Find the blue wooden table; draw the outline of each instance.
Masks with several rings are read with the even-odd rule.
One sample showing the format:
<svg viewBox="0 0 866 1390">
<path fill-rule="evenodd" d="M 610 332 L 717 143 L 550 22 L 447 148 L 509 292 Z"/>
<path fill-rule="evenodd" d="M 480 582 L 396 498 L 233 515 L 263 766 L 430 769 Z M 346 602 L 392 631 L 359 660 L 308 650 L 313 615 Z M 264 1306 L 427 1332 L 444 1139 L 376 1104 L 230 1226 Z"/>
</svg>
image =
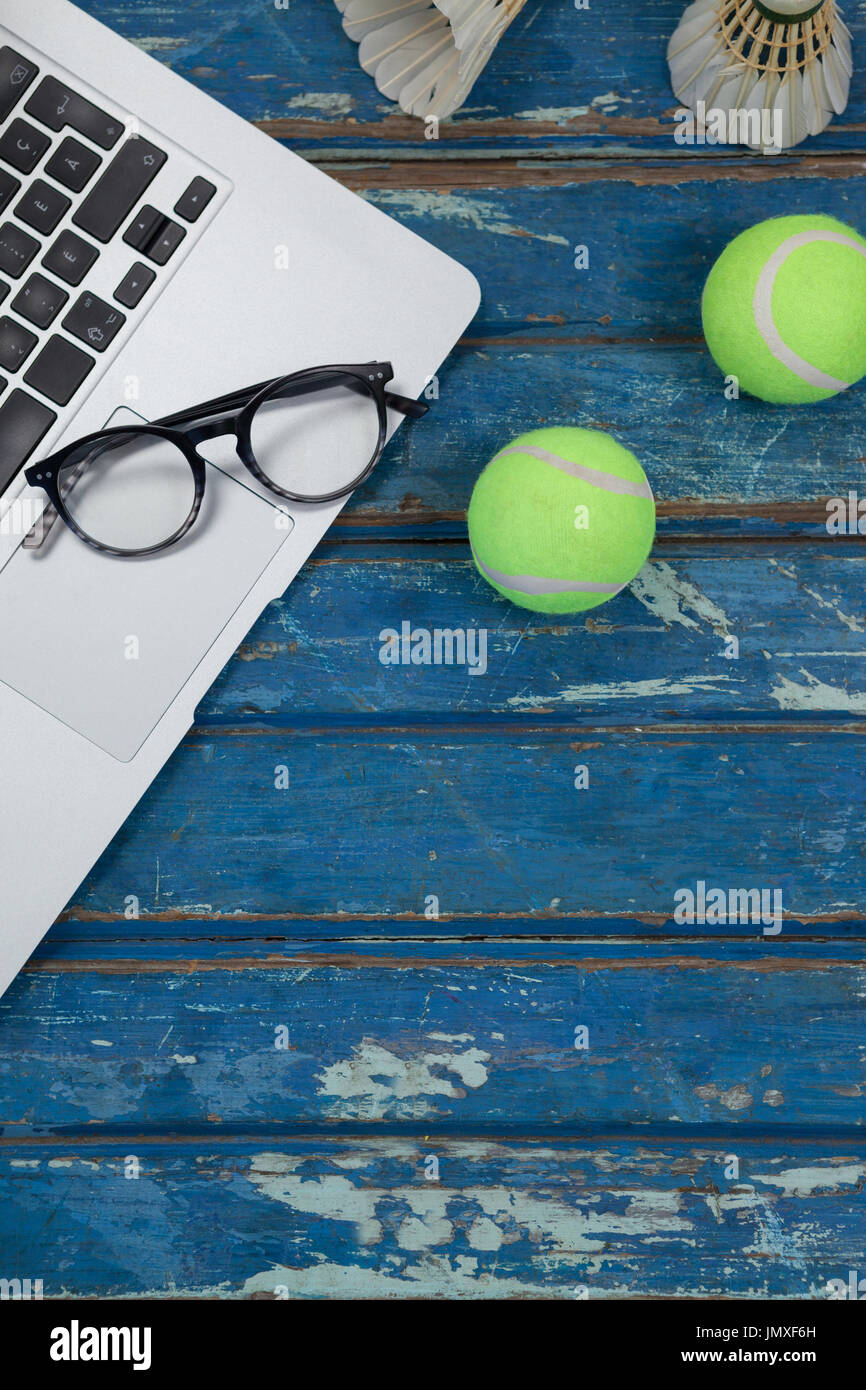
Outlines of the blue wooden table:
<svg viewBox="0 0 866 1390">
<path fill-rule="evenodd" d="M 779 158 L 676 146 L 664 51 L 682 8 L 676 0 L 610 0 L 579 13 L 570 4 L 531 0 L 463 110 L 434 141 L 374 91 L 328 0 L 294 0 L 289 10 L 249 0 L 84 0 L 90 12 L 475 270 L 485 290 L 480 314 L 440 375 L 440 398 L 422 428 L 405 430 L 286 596 L 270 608 L 198 711 L 196 726 L 0 1005 L 0 1274 L 43 1278 L 46 1295 L 437 1297 L 826 1297 L 826 1282 L 864 1264 L 866 1029 L 863 716 L 866 712 L 866 565 L 862 537 L 828 534 L 826 499 L 866 492 L 866 392 L 862 387 L 812 410 L 728 401 L 701 339 L 699 296 L 710 264 L 733 234 L 768 215 L 814 210 L 865 226 L 866 10 L 849 9 L 860 64 L 848 112 L 822 136 Z M 608 428 L 643 460 L 659 501 L 659 543 L 638 582 L 608 606 L 572 620 L 536 618 L 498 599 L 471 567 L 463 515 L 478 470 L 513 433 L 554 421 Z M 488 669 L 382 666 L 379 631 L 402 623 L 489 631 Z M 675 921 L 675 894 L 699 883 L 782 892 L 783 928 Z M 590 271 L 574 270 L 578 244 L 590 246 Z"/>
</svg>

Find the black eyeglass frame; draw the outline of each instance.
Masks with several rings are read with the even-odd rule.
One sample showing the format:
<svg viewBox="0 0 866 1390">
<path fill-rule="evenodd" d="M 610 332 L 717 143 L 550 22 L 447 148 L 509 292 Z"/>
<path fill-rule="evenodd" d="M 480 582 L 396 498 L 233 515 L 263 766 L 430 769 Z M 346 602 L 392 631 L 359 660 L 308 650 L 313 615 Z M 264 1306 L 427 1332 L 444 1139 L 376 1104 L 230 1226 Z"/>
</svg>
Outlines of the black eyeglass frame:
<svg viewBox="0 0 866 1390">
<path fill-rule="evenodd" d="M 44 490 L 55 513 L 82 542 L 103 553 L 122 558 L 136 558 L 158 553 L 180 542 L 197 521 L 205 493 L 207 460 L 198 452 L 198 445 L 212 438 L 234 434 L 238 459 L 266 489 L 292 503 L 323 504 L 348 496 L 367 480 L 379 461 L 387 441 L 387 412 L 389 408 L 411 418 L 423 418 L 430 406 L 386 390 L 395 373 L 390 362 L 373 362 L 364 364 L 332 365 L 310 368 L 250 386 L 155 421 L 102 430 L 75 441 L 24 471 L 28 484 Z M 194 500 L 188 517 L 172 536 L 154 546 L 130 550 L 109 546 L 86 534 L 70 513 L 61 494 L 61 473 L 70 458 L 88 446 L 141 435 L 164 438 L 173 443 L 186 458 L 194 478 Z M 378 413 L 378 439 L 372 457 L 362 471 L 346 486 L 324 494 L 309 495 L 292 492 L 274 483 L 261 468 L 252 449 L 251 428 L 258 408 L 267 401 L 293 394 L 303 395 L 336 385 L 335 377 L 354 390 L 371 395 Z M 47 534 L 54 520 L 43 515 L 43 534 Z"/>
</svg>

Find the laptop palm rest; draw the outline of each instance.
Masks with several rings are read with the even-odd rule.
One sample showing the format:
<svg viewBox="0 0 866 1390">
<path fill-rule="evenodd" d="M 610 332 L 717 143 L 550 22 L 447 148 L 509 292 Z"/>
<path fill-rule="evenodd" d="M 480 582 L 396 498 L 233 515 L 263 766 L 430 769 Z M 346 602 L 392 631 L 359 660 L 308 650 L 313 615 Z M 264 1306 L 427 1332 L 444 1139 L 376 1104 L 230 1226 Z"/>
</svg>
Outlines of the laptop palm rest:
<svg viewBox="0 0 866 1390">
<path fill-rule="evenodd" d="M 121 762 L 131 761 L 290 534 L 293 523 L 288 515 L 209 463 L 205 497 L 200 518 L 182 543 L 154 557 L 126 560 L 103 555 L 84 544 L 59 522 L 42 552 L 18 548 L 0 574 L 0 680 Z"/>
</svg>

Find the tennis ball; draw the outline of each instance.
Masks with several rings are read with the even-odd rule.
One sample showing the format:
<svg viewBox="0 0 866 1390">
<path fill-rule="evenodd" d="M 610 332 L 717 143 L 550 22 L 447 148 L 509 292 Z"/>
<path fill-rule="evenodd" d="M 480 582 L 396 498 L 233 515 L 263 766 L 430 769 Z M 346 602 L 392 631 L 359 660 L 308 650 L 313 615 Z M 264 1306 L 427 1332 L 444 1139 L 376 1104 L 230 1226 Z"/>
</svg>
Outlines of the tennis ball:
<svg viewBox="0 0 866 1390">
<path fill-rule="evenodd" d="M 640 571 L 651 549 L 655 531 L 655 509 L 652 491 L 637 458 L 603 431 L 560 427 L 532 431 L 518 437 L 491 460 L 476 482 L 467 513 L 472 556 L 480 573 L 497 591 L 516 604 L 537 612 L 565 614 L 590 609 L 619 593 Z"/>
<path fill-rule="evenodd" d="M 727 246 L 709 273 L 702 304 L 704 332 L 712 357 L 725 375 L 737 377 L 742 390 L 769 402 L 793 404 L 820 401 L 848 388 L 866 374 L 866 241 L 856 231 L 825 215 L 800 215 L 766 220 L 746 230 Z"/>
</svg>

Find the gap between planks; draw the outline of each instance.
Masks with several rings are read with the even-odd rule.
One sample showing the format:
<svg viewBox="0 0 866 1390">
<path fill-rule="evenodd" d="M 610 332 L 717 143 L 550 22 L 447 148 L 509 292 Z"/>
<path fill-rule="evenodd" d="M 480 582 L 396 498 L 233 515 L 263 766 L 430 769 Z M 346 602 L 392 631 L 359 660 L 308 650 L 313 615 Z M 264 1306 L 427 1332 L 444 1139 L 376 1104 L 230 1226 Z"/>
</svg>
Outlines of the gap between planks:
<svg viewBox="0 0 866 1390">
<path fill-rule="evenodd" d="M 543 1127 L 530 1125 L 474 1124 L 465 1128 L 454 1124 L 436 1125 L 391 1120 L 358 1128 L 352 1121 L 292 1124 L 238 1125 L 231 1129 L 215 1122 L 213 1131 L 180 1132 L 156 1125 L 146 1132 L 131 1126 L 107 1124 L 95 1132 L 90 1126 L 86 1132 L 65 1125 L 63 1133 L 0 1134 L 0 1150 L 21 1150 L 97 1148 L 108 1150 L 135 1143 L 153 1147 L 192 1148 L 202 1146 L 259 1150 L 263 1145 L 326 1144 L 336 1147 L 374 1147 L 407 1142 L 467 1145 L 486 1142 L 502 1150 L 544 1146 L 593 1148 L 604 1143 L 654 1147 L 667 1146 L 703 1152 L 730 1144 L 817 1147 L 838 1148 L 842 1143 L 862 1151 L 866 1141 L 866 1127 L 850 1124 L 835 1126 L 784 1125 L 733 1123 L 729 1126 L 714 1124 L 684 1124 L 678 1129 L 656 1123 L 624 1125 Z"/>
<path fill-rule="evenodd" d="M 866 536 L 844 535 L 828 537 L 824 523 L 809 512 L 820 503 L 761 504 L 736 509 L 726 504 L 706 504 L 704 515 L 709 520 L 768 520 L 780 526 L 795 524 L 814 527 L 815 531 L 783 534 L 743 532 L 730 534 L 716 531 L 680 531 L 656 534 L 653 547 L 692 549 L 696 547 L 732 545 L 741 550 L 751 544 L 765 549 L 774 545 L 783 555 L 792 544 L 820 547 L 831 543 L 834 552 L 862 549 L 866 555 Z M 460 542 L 465 548 L 465 562 L 469 562 L 465 512 L 404 511 L 398 512 L 356 512 L 336 520 L 306 565 L 311 566 L 340 563 L 342 557 L 333 554 L 322 555 L 321 548 L 348 545 L 404 546 L 417 545 L 448 547 Z M 411 534 L 360 536 L 351 533 L 362 528 L 409 527 L 442 524 L 460 525 L 462 532 L 449 535 Z M 663 518 L 700 521 L 700 517 L 689 510 L 679 510 L 681 504 L 659 504 L 656 515 Z M 378 563 L 382 556 L 360 557 L 352 554 L 345 557 L 344 563 Z M 423 558 L 437 563 L 440 558 L 431 552 Z"/>
<path fill-rule="evenodd" d="M 668 914 L 638 911 L 626 918 L 621 916 L 602 918 L 590 909 L 566 914 L 546 909 L 520 916 L 506 912 L 480 913 L 468 919 L 460 914 L 441 914 L 435 934 L 428 928 L 402 936 L 389 932 L 391 925 L 422 926 L 430 920 L 420 913 L 406 911 L 385 916 L 380 913 L 310 913 L 229 911 L 201 912 L 168 908 L 151 910 L 135 920 L 141 929 L 135 934 L 126 918 L 116 911 L 70 906 L 57 919 L 57 923 L 77 924 L 96 923 L 124 925 L 120 937 L 99 939 L 102 943 L 152 940 L 146 926 L 155 923 L 282 925 L 298 922 L 308 927 L 331 926 L 336 932 L 332 938 L 315 932 L 305 936 L 284 932 L 264 939 L 293 946 L 305 941 L 311 948 L 332 942 L 370 946 L 459 944 L 488 945 L 496 949 L 506 944 L 561 946 L 614 945 L 624 948 L 681 946 L 690 939 L 682 933 L 660 931 L 646 938 L 627 931 L 605 933 L 604 926 L 626 923 L 657 929 L 666 928 L 671 920 Z M 861 914 L 840 910 L 832 913 L 781 915 L 788 930 L 795 926 L 815 928 L 816 935 L 797 934 L 796 944 L 826 944 L 839 938 L 818 932 L 818 927 L 847 924 L 861 926 L 866 934 L 866 921 Z M 590 932 L 508 931 L 501 934 L 483 930 L 499 922 L 531 926 L 588 923 Z M 708 944 L 732 945 L 755 943 L 752 933 L 740 932 L 717 932 L 699 939 Z M 262 942 L 258 933 L 245 937 L 233 932 L 224 936 L 212 931 L 204 939 L 211 943 Z M 377 937 L 361 931 L 363 925 L 381 926 L 382 934 Z M 201 942 L 201 934 L 185 938 L 172 934 L 172 941 Z M 336 929 L 356 928 L 358 936 Z M 63 940 L 68 944 L 76 939 L 68 934 Z M 465 930 L 468 921 L 475 930 Z M 762 936 L 756 944 L 767 944 Z"/>
<path fill-rule="evenodd" d="M 533 144 L 544 140 L 561 142 L 541 152 L 543 158 L 617 159 L 668 158 L 684 163 L 732 160 L 738 153 L 730 147 L 703 146 L 698 150 L 676 144 L 675 104 L 655 116 L 636 117 L 605 114 L 597 110 L 588 110 L 555 120 L 537 120 L 514 118 L 464 118 L 441 123 L 438 140 L 427 140 L 425 123 L 396 109 L 379 120 L 329 119 L 296 116 L 260 118 L 252 124 L 275 140 L 316 142 L 305 158 L 345 157 L 345 150 L 330 142 L 356 141 L 363 157 L 369 156 L 369 146 L 375 142 L 373 156 L 384 154 L 383 143 L 389 158 L 418 162 L 474 157 L 464 148 L 469 141 L 479 143 L 478 158 L 491 159 L 491 152 L 482 148 L 486 142 L 492 150 L 509 140 L 534 142 L 507 149 L 508 157 L 518 158 L 525 151 L 531 159 L 540 157 Z M 669 140 L 670 154 L 656 145 L 620 147 L 606 144 L 596 150 L 580 146 L 570 151 L 564 142 L 593 136 L 621 140 Z M 756 164 L 803 159 L 797 155 L 765 156 L 740 150 L 740 162 Z M 866 132 L 866 125 L 854 122 L 846 124 L 835 122 L 832 136 L 858 136 Z M 845 150 L 810 153 L 809 161 L 834 161 L 847 156 Z"/>
<path fill-rule="evenodd" d="M 367 722 L 343 723 L 339 718 L 317 723 L 300 720 L 289 724 L 281 714 L 271 723 L 259 714 L 249 715 L 249 722 L 215 722 L 193 726 L 182 741 L 186 744 L 202 741 L 209 742 L 216 737 L 302 737 L 338 741 L 349 739 L 390 742 L 410 738 L 420 740 L 457 736 L 467 739 L 501 738 L 503 734 L 542 741 L 569 738 L 572 751 L 584 751 L 587 738 L 616 737 L 658 738 L 662 747 L 680 747 L 684 736 L 694 739 L 742 734 L 765 735 L 771 729 L 774 735 L 822 738 L 829 735 L 862 736 L 866 729 L 866 718 L 839 721 L 830 713 L 826 720 L 807 716 L 799 720 L 767 718 L 750 720 L 714 718 L 705 724 L 677 721 L 630 724 L 579 723 L 553 720 L 528 722 L 481 713 L 475 722 L 457 723 L 446 718 L 418 723 L 410 720 L 379 723 L 374 716 Z"/>
<path fill-rule="evenodd" d="M 564 187 L 588 183 L 626 182 L 636 187 L 659 186 L 676 187 L 693 182 L 711 184 L 734 181 L 740 184 L 763 184 L 792 179 L 830 180 L 861 179 L 866 171 L 866 159 L 858 154 L 802 159 L 785 159 L 763 163 L 673 160 L 666 162 L 656 154 L 641 162 L 567 160 L 497 159 L 390 162 L 377 155 L 342 164 L 319 157 L 316 165 L 346 187 L 358 192 L 392 189 L 421 190 L 445 194 L 459 190 L 500 190 L 512 188 Z"/>
<path fill-rule="evenodd" d="M 832 499 L 828 496 L 805 500 L 789 499 L 762 502 L 706 501 L 696 498 L 685 498 L 674 501 L 656 500 L 656 513 L 659 520 L 690 521 L 696 522 L 718 520 L 743 521 L 764 521 L 781 526 L 796 525 L 814 527 L 818 533 L 790 539 L 804 539 L 813 544 L 832 542 L 833 547 L 866 547 L 866 534 L 830 537 L 826 530 L 827 508 Z M 404 505 L 397 510 L 368 509 L 342 513 L 332 524 L 332 531 L 343 533 L 359 528 L 427 525 L 444 523 L 466 527 L 466 510 L 442 510 Z M 746 542 L 764 543 L 769 542 L 787 543 L 788 536 L 742 533 L 723 538 L 738 546 Z M 684 540 L 682 531 L 669 536 L 657 535 L 655 543 L 668 544 Z M 689 542 L 718 541 L 718 535 L 701 532 L 688 537 Z M 431 537 L 432 541 L 442 540 L 451 544 L 455 537 Z M 322 544 L 331 543 L 326 535 Z"/>
<path fill-rule="evenodd" d="M 392 956 L 346 952 L 307 952 L 286 956 L 277 954 L 212 958 L 195 957 L 169 961 L 164 959 L 98 958 L 69 960 L 33 957 L 24 968 L 22 974 L 132 976 L 280 971 L 320 969 L 441 970 L 473 969 L 478 971 L 526 968 L 526 955 L 479 957 L 467 953 L 426 957 L 419 954 Z M 578 971 L 582 974 L 641 971 L 741 971 L 760 974 L 789 973 L 822 973 L 835 968 L 863 973 L 863 960 L 825 956 L 813 961 L 800 956 L 769 958 L 727 959 L 681 955 L 656 957 L 649 959 L 576 956 L 572 959 L 550 957 L 533 965 Z"/>
</svg>

